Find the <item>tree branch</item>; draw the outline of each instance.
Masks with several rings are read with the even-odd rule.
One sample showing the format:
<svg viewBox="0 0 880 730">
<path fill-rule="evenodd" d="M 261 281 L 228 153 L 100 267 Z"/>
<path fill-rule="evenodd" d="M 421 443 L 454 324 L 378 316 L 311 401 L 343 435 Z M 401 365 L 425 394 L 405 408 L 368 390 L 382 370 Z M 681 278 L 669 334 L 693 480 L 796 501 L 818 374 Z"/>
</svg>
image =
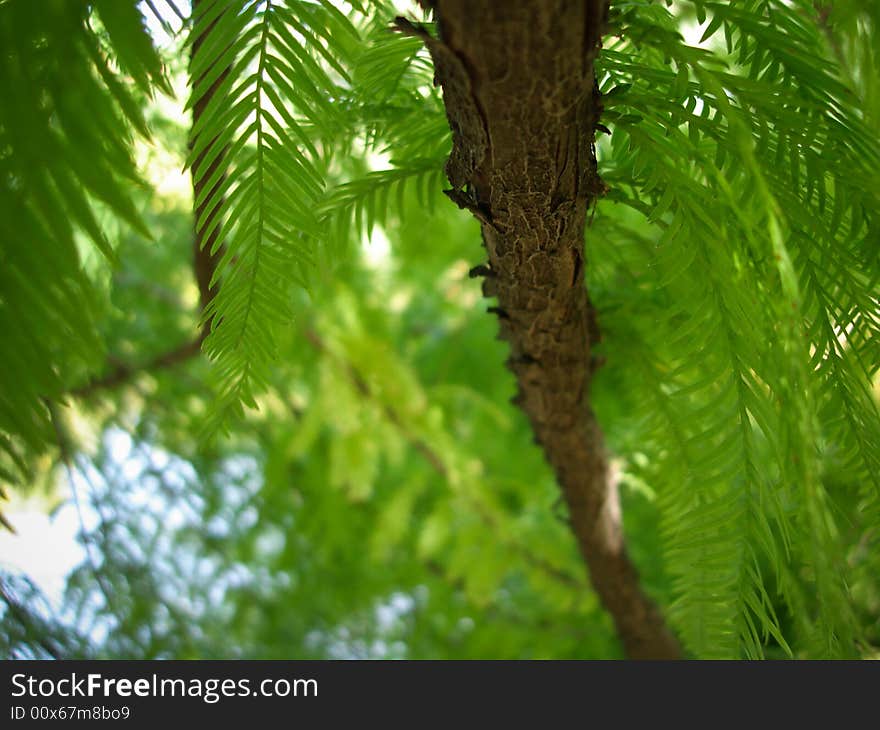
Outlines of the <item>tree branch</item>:
<svg viewBox="0 0 880 730">
<path fill-rule="evenodd" d="M 312 330 L 306 330 L 304 334 L 309 343 L 319 352 L 335 359 L 355 388 L 365 399 L 379 405 L 388 420 L 414 449 L 444 480 L 448 480 L 449 472 L 441 456 L 421 438 L 410 431 L 393 407 L 379 400 L 363 376 L 351 362 L 333 356 L 317 333 Z M 582 581 L 533 553 L 520 543 L 507 541 L 503 545 L 519 556 L 525 563 L 565 586 L 575 590 L 583 590 L 586 586 Z M 469 501 L 488 528 L 497 530 L 497 520 L 476 498 Z"/>
<path fill-rule="evenodd" d="M 610 472 L 602 433 L 589 404 L 589 386 L 598 363 L 591 352 L 601 336 L 585 285 L 583 244 L 587 208 L 605 189 L 597 173 L 592 139 L 602 108 L 593 70 L 606 10 L 606 0 L 512 0 L 502 3 L 438 0 L 432 3 L 440 34 L 437 40 L 408 21 L 398 19 L 398 29 L 423 38 L 434 60 L 436 82 L 441 84 L 454 145 L 445 170 L 453 188 L 447 195 L 479 219 L 488 256 L 483 292 L 498 299 L 500 334 L 512 346 L 508 363 L 520 388 L 515 401 L 529 417 L 535 436 L 555 472 L 571 516 L 571 524 L 597 593 L 613 618 L 628 656 L 635 658 L 676 658 L 682 652 L 653 602 L 644 593 L 624 545 L 618 494 Z"/>
<path fill-rule="evenodd" d="M 112 368 L 109 373 L 93 379 L 88 382 L 69 391 L 71 395 L 78 397 L 88 397 L 100 390 L 113 388 L 123 384 L 139 374 L 164 370 L 173 367 L 194 357 L 199 354 L 202 341 L 206 333 L 204 331 L 195 339 L 158 355 L 143 363 L 134 363 L 114 362 Z"/>
</svg>

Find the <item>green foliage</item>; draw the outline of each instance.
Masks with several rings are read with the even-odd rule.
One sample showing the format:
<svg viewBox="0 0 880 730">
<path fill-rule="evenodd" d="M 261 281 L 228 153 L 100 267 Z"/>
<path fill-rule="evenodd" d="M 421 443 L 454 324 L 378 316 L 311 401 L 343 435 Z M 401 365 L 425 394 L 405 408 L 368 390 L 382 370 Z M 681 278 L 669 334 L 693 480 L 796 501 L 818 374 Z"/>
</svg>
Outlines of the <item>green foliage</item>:
<svg viewBox="0 0 880 730">
<path fill-rule="evenodd" d="M 130 154 L 130 133 L 148 134 L 136 95 L 167 89 L 160 62 L 134 3 L 106 1 L 90 3 L 62 0 L 33 3 L 26 0 L 12 0 L 0 6 L 0 92 L 4 99 L 0 115 L 0 231 L 3 249 L 0 270 L 0 327 L 4 340 L 4 363 L 0 381 L 0 478 L 15 482 L 27 477 L 25 451 L 39 451 L 53 439 L 45 400 L 57 400 L 81 376 L 100 363 L 102 348 L 95 331 L 95 292 L 82 268 L 80 250 L 86 239 L 111 261 L 116 256 L 94 212 L 98 202 L 131 225 L 148 234 L 125 186 L 140 181 Z M 134 88 L 121 77 L 120 68 L 134 80 Z M 110 54 L 117 56 L 115 69 Z"/>
<path fill-rule="evenodd" d="M 847 603 L 845 578 L 833 567 L 843 561 L 835 522 L 822 485 L 821 448 L 863 486 L 863 500 L 877 509 L 878 440 L 864 436 L 877 430 L 879 412 L 870 388 L 880 359 L 876 289 L 878 145 L 861 120 L 854 94 L 837 80 L 833 63 L 815 64 L 823 43 L 809 3 L 790 10 L 780 2 L 690 3 L 705 42 L 723 35 L 721 48 L 689 47 L 678 32 L 678 19 L 659 5 L 647 2 L 624 4 L 612 18 L 620 39 L 607 44 L 600 59 L 606 119 L 613 132 L 601 166 L 611 202 L 628 206 L 663 232 L 656 241 L 645 240 L 641 221 L 626 224 L 603 202 L 592 234 L 595 286 L 603 288 L 602 261 L 617 259 L 609 274 L 627 281 L 606 304 L 614 312 L 602 320 L 609 335 L 609 359 L 637 400 L 653 404 L 647 420 L 640 424 L 640 449 L 649 453 L 647 480 L 656 486 L 664 516 L 667 559 L 680 597 L 671 614 L 691 649 L 702 656 L 760 655 L 769 632 L 783 646 L 773 600 L 765 587 L 769 571 L 786 603 L 802 600 L 793 571 L 809 571 L 819 593 L 815 618 L 820 628 L 803 627 L 809 635 L 821 638 L 815 654 L 833 656 L 853 651 L 856 625 Z M 791 610 L 803 617 L 814 612 L 799 604 Z"/>
<path fill-rule="evenodd" d="M 348 74 L 337 58 L 345 59 L 348 47 L 346 33 L 358 40 L 352 25 L 331 6 L 308 3 L 246 3 L 239 5 L 216 1 L 197 4 L 190 38 L 203 39 L 190 68 L 193 106 L 205 99 L 205 111 L 193 126 L 190 164 L 202 158 L 195 170 L 196 184 L 204 186 L 194 205 L 206 207 L 196 225 L 205 242 L 216 236 L 212 254 L 226 245 L 214 279 L 223 283 L 204 315 L 212 320 L 212 330 L 204 348 L 216 361 L 222 384 L 218 416 L 223 419 L 228 408 L 254 404 L 254 388 L 263 389 L 268 377 L 267 368 L 276 357 L 273 348 L 273 327 L 290 320 L 291 310 L 290 286 L 306 284 L 303 267 L 314 262 L 308 242 L 319 235 L 313 208 L 324 186 L 319 153 L 302 126 L 325 120 L 332 125 L 340 110 L 332 103 L 338 81 L 311 54 L 327 59 L 342 83 Z"/>
<path fill-rule="evenodd" d="M 440 196 L 450 137 L 428 57 L 418 41 L 387 30 L 395 7 L 301 0 L 199 1 L 167 66 L 190 54 L 188 109 L 199 108 L 185 157 L 200 192 L 194 201 L 171 200 L 145 188 L 132 161 L 135 137 L 182 149 L 184 130 L 157 117 L 149 95 L 171 90 L 134 4 L 12 1 L 0 5 L 0 90 L 11 102 L 0 108 L 0 222 L 3 237 L 0 308 L 6 364 L 0 383 L 1 479 L 19 482 L 28 470 L 81 493 L 89 558 L 68 580 L 62 616 L 39 604 L 32 584 L 4 577 L 3 651 L 12 656 L 484 657 L 619 656 L 608 620 L 598 608 L 555 500 L 558 492 L 521 415 L 506 403 L 514 388 L 468 268 L 479 259 L 478 226 Z M 880 295 L 876 3 L 852 0 L 827 9 L 805 0 L 614 2 L 597 72 L 610 136 L 597 140 L 600 172 L 608 187 L 587 231 L 588 283 L 600 316 L 607 362 L 594 385 L 594 400 L 621 472 L 628 538 L 645 583 L 694 657 L 869 656 L 880 643 L 877 530 L 880 522 Z M 189 258 L 192 202 L 203 212 L 194 225 L 219 256 L 218 293 L 201 316 L 212 325 L 203 349 L 212 361 L 153 368 L 151 358 L 194 336 L 196 313 Z M 46 406 L 99 372 L 104 348 L 131 367 L 133 377 L 117 390 L 96 391 L 51 421 Z M 63 470 L 35 457 L 57 442 L 72 445 Z M 211 444 L 195 436 L 223 425 L 228 435 Z"/>
<path fill-rule="evenodd" d="M 393 131 L 383 140 L 402 155 L 403 167 L 383 174 L 376 172 L 323 195 L 333 157 L 352 152 L 351 143 L 358 131 L 365 132 L 365 144 L 377 145 L 377 121 L 405 124 L 402 103 L 417 103 L 417 94 L 402 81 L 418 53 L 410 40 L 400 50 L 386 28 L 373 29 L 370 50 L 364 53 L 360 30 L 330 2 L 227 3 L 220 0 L 197 3 L 190 40 L 204 39 L 191 64 L 192 106 L 204 101 L 205 108 L 192 130 L 193 142 L 189 162 L 203 191 L 194 203 L 205 208 L 196 225 L 205 241 L 214 240 L 212 254 L 224 249 L 214 280 L 225 282 L 204 314 L 213 324 L 204 350 L 216 361 L 222 392 L 215 412 L 221 425 L 230 409 L 254 405 L 254 394 L 266 388 L 268 369 L 277 358 L 273 345 L 276 326 L 288 324 L 294 315 L 291 288 L 309 288 L 310 272 L 319 260 L 326 265 L 328 258 L 315 253 L 325 246 L 338 257 L 349 237 L 352 214 L 358 230 L 383 222 L 389 191 L 395 186 L 401 195 L 405 179 L 432 173 L 436 185 L 442 150 L 436 143 L 444 121 L 435 111 L 423 136 L 433 141 L 434 158 L 408 160 L 408 147 L 397 148 L 401 137 L 412 137 L 412 129 Z"/>
</svg>

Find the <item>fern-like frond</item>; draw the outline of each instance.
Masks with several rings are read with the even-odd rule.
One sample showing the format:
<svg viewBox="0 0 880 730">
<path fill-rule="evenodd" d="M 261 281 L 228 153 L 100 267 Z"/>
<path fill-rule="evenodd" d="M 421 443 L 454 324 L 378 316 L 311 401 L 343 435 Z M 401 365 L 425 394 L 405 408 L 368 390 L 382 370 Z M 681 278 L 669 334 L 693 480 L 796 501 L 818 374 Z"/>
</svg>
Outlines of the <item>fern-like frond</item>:
<svg viewBox="0 0 880 730">
<path fill-rule="evenodd" d="M 192 94 L 190 104 L 204 103 L 204 109 L 193 127 L 190 160 L 199 196 L 194 203 L 201 212 L 196 224 L 203 241 L 213 241 L 213 254 L 225 248 L 214 278 L 221 286 L 204 315 L 213 323 L 204 348 L 215 361 L 221 381 L 221 396 L 216 413 L 220 420 L 243 404 L 254 405 L 254 394 L 262 389 L 275 354 L 274 327 L 291 319 L 291 288 L 308 286 L 308 270 L 314 261 L 313 242 L 321 237 L 315 206 L 323 191 L 325 173 L 317 145 L 325 129 L 331 132 L 339 123 L 340 111 L 335 102 L 349 82 L 350 55 L 359 35 L 349 21 L 330 2 L 275 2 L 231 3 L 215 0 L 195 5 L 191 40 L 202 39 L 194 53 L 191 69 Z"/>
<path fill-rule="evenodd" d="M 352 109 L 368 145 L 391 154 L 398 159 L 438 157 L 449 152 L 451 140 L 439 90 L 433 85 L 433 65 L 422 40 L 393 31 L 389 24 L 396 11 L 386 3 L 376 3 L 379 7 L 366 34 L 364 47 L 355 64 L 351 94 Z"/>
<path fill-rule="evenodd" d="M 381 3 L 372 20 L 355 15 L 351 21 L 328 2 L 279 1 L 232 4 L 216 0 L 196 3 L 191 38 L 204 40 L 196 47 L 191 70 L 193 89 L 190 105 L 204 107 L 194 125 L 190 160 L 198 193 L 196 201 L 200 237 L 223 254 L 214 279 L 221 285 L 205 314 L 213 326 L 204 348 L 215 361 L 222 381 L 218 417 L 242 404 L 252 405 L 274 358 L 274 328 L 292 317 L 292 289 L 307 286 L 314 266 L 329 267 L 342 258 L 352 237 L 386 221 L 389 210 L 402 211 L 406 185 L 417 184 L 422 204 L 434 198 L 427 191 L 439 187 L 450 138 L 439 95 L 432 83 L 431 65 L 421 44 L 389 29 L 393 11 Z M 361 161 L 364 149 L 395 155 L 392 169 L 371 171 Z"/>
<path fill-rule="evenodd" d="M 817 63 L 824 48 L 811 4 L 757 1 L 740 3 L 690 2 L 707 42 L 719 31 L 724 40 L 720 47 L 692 47 L 683 42 L 676 19 L 661 3 L 629 2 L 611 10 L 619 38 L 610 42 L 599 59 L 606 122 L 613 128 L 610 160 L 600 169 L 615 201 L 638 211 L 636 229 L 650 223 L 660 228 L 656 245 L 646 247 L 625 227 L 618 227 L 612 241 L 630 240 L 637 257 L 618 263 L 642 289 L 665 292 L 661 299 L 615 294 L 616 314 L 602 318 L 606 329 L 624 326 L 617 315 L 627 306 L 650 327 L 637 326 L 631 342 L 642 343 L 635 358 L 620 352 L 620 362 L 637 362 L 627 382 L 659 403 L 652 423 L 644 424 L 646 441 L 653 444 L 669 562 L 680 595 L 672 617 L 697 655 L 760 656 L 769 638 L 785 647 L 764 572 L 769 571 L 785 600 L 795 601 L 794 564 L 806 565 L 817 592 L 816 636 L 831 637 L 816 654 L 837 655 L 854 652 L 854 623 L 843 578 L 832 569 L 841 557 L 833 516 L 821 482 L 820 446 L 840 448 L 868 485 L 876 478 L 875 459 L 880 423 L 870 392 L 878 345 L 876 284 L 865 274 L 876 266 L 877 194 L 877 141 L 861 121 L 854 95 L 838 78 L 833 62 Z M 824 387 L 814 388 L 814 367 L 826 378 Z M 592 256 L 611 255 L 603 245 Z"/>
<path fill-rule="evenodd" d="M 5 101 L 0 106 L 0 292 L 0 329 L 3 333 L 5 361 L 0 380 L 0 448 L 12 462 L 3 461 L 3 479 L 11 479 L 10 462 L 22 469 L 21 449 L 38 451 L 54 440 L 45 403 L 60 398 L 73 381 L 100 361 L 101 345 L 94 328 L 94 293 L 80 262 L 80 246 L 88 241 L 112 261 L 115 255 L 92 209 L 97 201 L 143 233 L 147 233 L 128 192 L 139 180 L 131 155 L 131 127 L 144 135 L 148 132 L 129 84 L 117 68 L 134 80 L 141 94 L 167 88 L 161 64 L 134 2 L 34 2 L 11 0 L 0 5 L 0 93 Z"/>
<path fill-rule="evenodd" d="M 317 209 L 325 238 L 330 244 L 330 251 L 341 252 L 350 241 L 363 234 L 370 235 L 375 225 L 386 226 L 390 210 L 395 210 L 402 218 L 405 210 L 405 196 L 408 186 L 414 185 L 417 193 L 417 200 L 422 208 L 430 211 L 437 192 L 442 189 L 445 179 L 443 175 L 444 155 L 436 158 L 392 160 L 393 167 L 389 169 L 372 171 L 331 188 Z"/>
</svg>

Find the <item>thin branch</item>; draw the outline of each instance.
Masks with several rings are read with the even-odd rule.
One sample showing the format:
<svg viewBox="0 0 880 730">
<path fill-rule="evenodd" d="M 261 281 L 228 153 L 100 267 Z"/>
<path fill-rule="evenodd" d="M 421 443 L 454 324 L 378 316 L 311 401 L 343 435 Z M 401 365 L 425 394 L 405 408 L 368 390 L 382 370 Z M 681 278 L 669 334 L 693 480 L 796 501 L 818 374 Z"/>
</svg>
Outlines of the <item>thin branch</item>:
<svg viewBox="0 0 880 730">
<path fill-rule="evenodd" d="M 446 465 L 440 457 L 427 443 L 407 430 L 396 411 L 389 404 L 379 403 L 387 419 L 394 425 L 407 441 L 431 466 L 444 479 L 448 478 L 448 471 Z M 365 399 L 378 402 L 369 385 L 355 366 L 351 363 L 335 356 L 328 349 L 318 334 L 310 329 L 305 331 L 304 335 L 309 342 L 317 351 L 334 358 L 343 369 L 355 388 Z"/>
<path fill-rule="evenodd" d="M 334 360 L 343 370 L 356 390 L 367 400 L 378 405 L 387 419 L 398 431 L 410 445 L 444 480 L 448 480 L 449 474 L 448 469 L 442 458 L 427 442 L 407 429 L 399 414 L 391 405 L 380 401 L 366 380 L 354 364 L 332 353 L 314 330 L 308 329 L 304 334 L 309 343 L 319 352 Z M 587 588 L 586 583 L 531 552 L 522 544 L 508 540 L 501 540 L 500 544 L 517 554 L 526 564 L 571 589 L 582 591 Z M 478 500 L 471 498 L 470 503 L 486 526 L 497 533 L 499 527 L 496 518 Z"/>
<path fill-rule="evenodd" d="M 521 615 L 507 608 L 503 608 L 496 603 L 485 607 L 483 611 L 487 617 L 500 620 L 522 628 L 556 632 L 563 631 L 569 639 L 579 640 L 588 638 L 588 629 L 581 627 L 572 627 L 567 624 L 560 624 L 554 621 L 552 617 L 540 616 L 530 617 Z M 458 580 L 449 581 L 449 577 L 441 564 L 430 559 L 426 564 L 427 571 L 448 582 L 453 590 L 460 591 L 466 591 L 464 581 Z"/>
<path fill-rule="evenodd" d="M 171 368 L 198 355 L 205 335 L 204 330 L 197 338 L 176 348 L 158 355 L 142 364 L 116 362 L 111 371 L 69 391 L 72 396 L 87 398 L 100 390 L 117 387 L 137 376 L 144 373 L 151 373 Z"/>
</svg>

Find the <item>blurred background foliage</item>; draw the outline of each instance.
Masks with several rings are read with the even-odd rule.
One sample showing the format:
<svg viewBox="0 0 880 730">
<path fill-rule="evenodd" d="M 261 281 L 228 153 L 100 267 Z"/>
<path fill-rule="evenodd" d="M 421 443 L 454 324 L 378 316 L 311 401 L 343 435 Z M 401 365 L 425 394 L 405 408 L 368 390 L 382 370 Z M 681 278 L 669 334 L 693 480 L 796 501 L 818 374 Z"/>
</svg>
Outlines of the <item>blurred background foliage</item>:
<svg viewBox="0 0 880 730">
<path fill-rule="evenodd" d="M 381 98 L 362 138 L 350 142 L 361 151 L 327 163 L 326 174 L 336 190 L 324 204 L 333 244 L 321 249 L 311 288 L 292 292 L 297 317 L 278 329 L 274 364 L 255 408 L 227 421 L 224 435 L 205 440 L 221 390 L 206 359 L 189 353 L 168 361 L 167 354 L 198 336 L 199 296 L 192 270 L 192 193 L 185 167 L 190 121 L 185 111 L 188 51 L 175 9 L 187 17 L 186 6 L 142 3 L 164 65 L 165 85 L 155 94 L 137 74 L 124 80 L 139 108 L 128 117 L 137 174 L 111 181 L 125 196 L 87 194 L 88 205 L 112 257 L 85 243 L 92 218 L 81 215 L 72 226 L 96 331 L 82 358 L 69 357 L 54 392 L 69 393 L 47 411 L 54 449 L 26 449 L 27 487 L 11 493 L 2 513 L 19 535 L 3 534 L 0 556 L 0 655 L 15 658 L 611 658 L 623 656 L 612 627 L 589 587 L 551 474 L 520 411 L 509 405 L 515 383 L 502 364 L 507 354 L 470 268 L 481 261 L 478 224 L 443 197 L 441 170 L 449 140 L 424 55 L 412 38 L 388 45 L 384 8 L 360 29 L 374 44 L 353 68 L 373 84 L 405 62 L 416 68 L 405 94 L 419 94 L 425 113 L 385 120 Z M 615 453 L 630 548 L 647 590 L 667 609 L 678 595 L 667 568 L 653 457 L 647 445 L 644 392 L 632 384 L 640 371 L 603 367 L 593 387 L 596 406 Z M 635 250 L 661 242 L 664 230 L 612 197 L 599 203 L 591 223 L 590 286 L 609 334 L 606 353 L 612 362 L 643 357 L 626 333 L 631 312 L 663 297 L 641 277 L 631 298 L 632 274 L 646 266 Z M 880 536 L 863 510 L 864 476 L 830 448 L 822 451 L 822 482 L 841 525 L 840 544 L 863 656 L 874 656 L 880 643 Z M 836 56 L 864 103 L 864 122 L 878 130 L 877 2 L 850 0 L 819 11 L 830 56 Z M 49 587 L 27 573 L 24 546 L 62 539 L 52 526 L 31 538 L 16 517 L 37 510 L 75 525 L 73 568 Z M 397 123 L 406 128 L 392 154 L 409 160 L 410 185 L 386 185 L 399 200 L 369 230 L 362 201 L 383 188 L 362 182 L 389 169 L 388 156 L 369 149 L 370 129 L 394 143 Z M 770 585 L 773 608 L 785 637 L 797 636 L 798 610 Z M 29 333 L 50 351 L 88 325 L 73 318 L 56 332 Z M 699 25 L 697 3 L 678 3 L 667 13 L 683 30 Z M 601 137 L 598 154 L 612 184 L 624 159 Z M 763 648 L 769 658 L 789 656 L 769 635 Z M 29 3 L 0 6 L 0 18 L 9 19 Z M 60 9 L 62 4 L 41 0 L 29 7 Z M 807 569 L 792 579 L 810 585 Z M 797 657 L 810 642 L 792 642 Z M 5 340 L 4 355 L 21 343 Z M 85 114 L 77 101 L 70 114 Z"/>
</svg>

